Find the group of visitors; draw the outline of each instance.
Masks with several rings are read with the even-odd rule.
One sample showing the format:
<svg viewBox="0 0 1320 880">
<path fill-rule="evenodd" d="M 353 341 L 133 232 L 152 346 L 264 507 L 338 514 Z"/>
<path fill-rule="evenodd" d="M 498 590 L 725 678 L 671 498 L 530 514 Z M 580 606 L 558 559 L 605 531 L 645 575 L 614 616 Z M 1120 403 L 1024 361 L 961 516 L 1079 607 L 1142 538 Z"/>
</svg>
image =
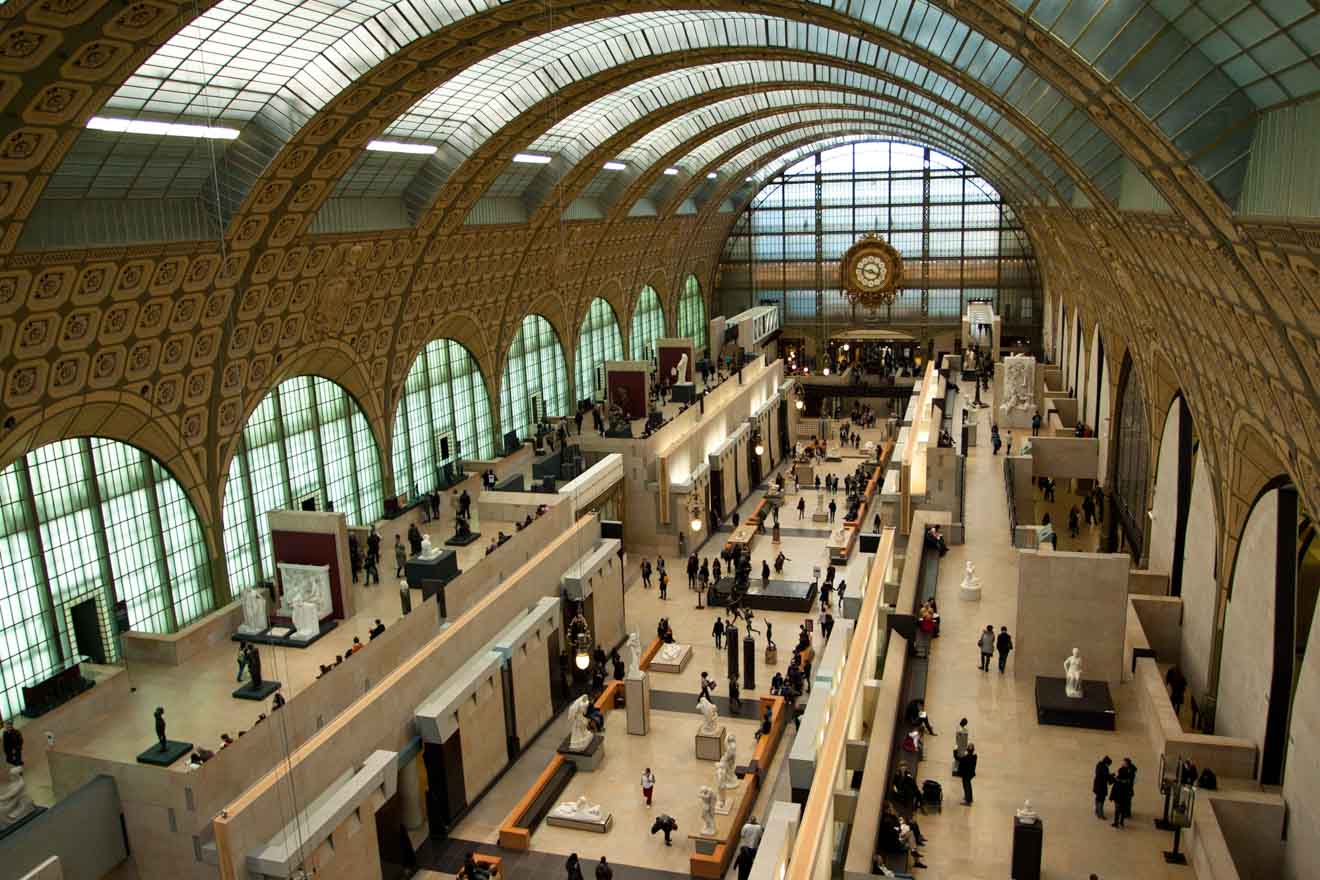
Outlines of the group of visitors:
<svg viewBox="0 0 1320 880">
<path fill-rule="evenodd" d="M 1013 641 L 1006 626 L 1001 626 L 1000 631 L 997 636 L 992 625 L 987 625 L 979 637 L 977 643 L 980 654 L 980 671 L 989 672 L 991 658 L 998 652 L 998 668 L 1000 673 L 1004 675 L 1009 654 L 1013 649 Z"/>
<path fill-rule="evenodd" d="M 350 532 L 349 539 L 349 547 L 350 563 L 353 583 L 358 583 L 360 574 L 365 573 L 365 586 L 380 583 L 379 567 L 381 538 L 373 525 L 366 540 L 366 551 L 364 555 L 362 548 L 362 543 L 354 533 Z"/>
</svg>

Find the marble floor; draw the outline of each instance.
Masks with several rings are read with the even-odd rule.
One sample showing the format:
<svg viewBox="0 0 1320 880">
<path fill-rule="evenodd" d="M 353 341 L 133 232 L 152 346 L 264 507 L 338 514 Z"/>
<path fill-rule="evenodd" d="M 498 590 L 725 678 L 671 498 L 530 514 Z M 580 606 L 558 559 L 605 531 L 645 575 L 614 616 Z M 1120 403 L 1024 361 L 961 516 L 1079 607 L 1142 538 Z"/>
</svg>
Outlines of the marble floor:
<svg viewBox="0 0 1320 880">
<path fill-rule="evenodd" d="M 165 706 L 171 738 L 190 741 L 201 747 L 218 750 L 222 731 L 236 737 L 239 730 L 249 728 L 260 713 L 269 713 L 270 702 L 242 701 L 230 696 L 235 687 L 237 643 L 225 639 L 192 658 L 182 667 L 133 660 L 124 668 L 133 692 L 111 712 L 101 715 L 79 730 L 58 736 L 57 748 L 130 763 L 152 740 L 151 717 L 154 706 Z M 394 573 L 392 552 L 387 539 L 383 545 L 382 583 L 378 586 L 356 585 L 356 613 L 313 644 L 302 649 L 261 646 L 264 678 L 281 682 L 285 699 L 291 699 L 315 680 L 321 664 L 331 665 L 348 650 L 355 636 L 368 644 L 368 630 L 378 618 L 388 627 L 401 617 L 401 606 Z M 55 800 L 47 756 L 37 745 L 43 738 L 42 718 L 25 720 L 25 780 L 36 804 L 51 805 Z M 485 555 L 484 541 L 458 549 L 460 569 L 471 567 Z M 451 518 L 442 518 L 421 528 L 438 544 L 452 535 Z M 474 525 L 477 530 L 514 532 L 511 523 L 493 521 Z M 421 590 L 411 590 L 414 607 L 421 602 Z"/>
<path fill-rule="evenodd" d="M 1112 689 L 1118 712 L 1118 728 L 1114 733 L 1037 725 L 1032 683 L 1015 679 L 1012 658 L 1006 675 L 979 672 L 975 636 L 986 624 L 1016 626 L 1017 554 L 1005 539 L 1007 524 L 1001 463 L 983 446 L 968 450 L 966 544 L 951 547 L 940 568 L 941 637 L 932 646 L 926 703 L 938 736 L 928 741 L 928 759 L 921 763 L 916 776 L 941 781 L 945 794 L 943 811 L 919 818 L 929 844 L 922 850 L 929 869 L 919 874 L 935 878 L 1008 878 L 1014 811 L 1028 798 L 1044 819 L 1043 876 L 1052 880 L 1086 878 L 1092 871 L 1104 880 L 1192 880 L 1192 868 L 1165 865 L 1160 853 L 1171 846 L 1171 835 L 1152 827 L 1162 805 L 1156 782 L 1159 764 L 1150 746 L 1135 686 L 1129 682 Z M 1108 753 L 1116 764 L 1130 756 L 1139 769 L 1132 819 L 1122 831 L 1094 816 L 1090 785 L 1095 762 Z M 954 731 L 961 717 L 968 717 L 973 740 L 980 755 L 973 807 L 960 806 L 961 785 L 951 774 Z M 959 576 L 967 559 L 973 560 L 985 586 L 980 603 L 958 601 Z M 980 431 L 988 432 L 988 410 L 980 411 Z"/>
</svg>

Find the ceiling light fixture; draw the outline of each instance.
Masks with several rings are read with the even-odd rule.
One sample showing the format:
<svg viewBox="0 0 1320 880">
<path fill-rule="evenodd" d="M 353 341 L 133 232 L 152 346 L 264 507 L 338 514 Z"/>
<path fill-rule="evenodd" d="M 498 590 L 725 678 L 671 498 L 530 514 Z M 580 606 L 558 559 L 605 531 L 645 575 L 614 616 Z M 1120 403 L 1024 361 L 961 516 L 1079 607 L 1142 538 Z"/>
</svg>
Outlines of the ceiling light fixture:
<svg viewBox="0 0 1320 880">
<path fill-rule="evenodd" d="M 679 174 L 679 169 L 675 167 L 669 167 L 663 170 L 663 174 L 667 176 L 675 176 Z"/>
<path fill-rule="evenodd" d="M 438 148 L 432 145 L 374 140 L 367 144 L 366 149 L 372 151 L 422 155 L 432 155 L 438 152 Z"/>
<path fill-rule="evenodd" d="M 238 129 L 197 124 L 173 123 L 145 120 L 136 120 L 99 117 L 91 117 L 86 124 L 86 128 L 96 130 L 125 133 L 164 136 L 232 140 L 236 139 L 240 133 Z"/>
<path fill-rule="evenodd" d="M 707 174 L 707 179 L 711 179 L 712 180 L 717 178 L 717 173 L 712 171 Z"/>
<path fill-rule="evenodd" d="M 611 171 L 619 171 L 626 170 L 627 166 L 625 163 L 616 161 L 606 161 L 603 166 L 604 170 Z"/>
<path fill-rule="evenodd" d="M 527 153 L 518 153 L 513 157 L 512 161 L 516 163 L 541 165 L 548 164 L 553 161 L 553 157 L 541 154 Z"/>
</svg>

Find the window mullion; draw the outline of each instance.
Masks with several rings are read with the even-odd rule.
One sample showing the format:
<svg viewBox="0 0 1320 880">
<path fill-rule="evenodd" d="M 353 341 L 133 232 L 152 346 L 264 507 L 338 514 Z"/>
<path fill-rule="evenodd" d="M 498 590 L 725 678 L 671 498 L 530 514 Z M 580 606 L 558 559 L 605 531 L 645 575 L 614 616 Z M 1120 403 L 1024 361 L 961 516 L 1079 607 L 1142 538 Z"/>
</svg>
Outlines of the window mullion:
<svg viewBox="0 0 1320 880">
<path fill-rule="evenodd" d="M 145 452 L 140 452 L 140 462 L 143 470 L 153 531 L 153 538 L 158 558 L 157 563 L 159 577 L 161 578 L 161 593 L 165 608 L 167 627 L 170 632 L 176 632 L 179 627 L 176 614 L 166 546 L 164 539 L 164 530 L 152 460 Z"/>
<path fill-rule="evenodd" d="M 240 433 L 239 446 L 236 455 L 241 461 L 242 485 L 245 496 L 243 500 L 246 511 L 249 537 L 254 561 L 254 572 L 257 584 L 267 579 L 264 569 L 260 541 L 259 524 L 255 507 L 254 493 L 251 477 L 251 463 L 246 442 L 246 432 Z M 235 585 L 230 584 L 231 594 Z"/>
<path fill-rule="evenodd" d="M 98 563 L 101 573 L 105 598 L 112 610 L 117 600 L 116 585 L 113 570 L 100 490 L 96 472 L 90 438 L 80 438 L 78 442 L 89 500 L 88 511 L 92 524 L 93 536 L 99 558 Z M 109 653 L 116 659 L 118 654 L 118 642 L 116 640 L 106 645 Z"/>
<path fill-rule="evenodd" d="M 337 388 L 336 392 L 341 404 L 349 463 L 349 471 L 353 501 L 353 505 L 362 524 L 368 522 L 371 518 L 366 511 L 360 486 L 356 444 L 355 440 L 352 417 L 352 408 L 348 392 Z"/>
<path fill-rule="evenodd" d="M 272 392 L 273 404 L 274 424 L 278 448 L 284 498 L 286 510 L 294 507 L 288 457 L 287 440 L 283 415 L 282 398 L 280 391 L 281 386 L 277 386 Z"/>
<path fill-rule="evenodd" d="M 19 493 L 26 523 L 24 531 L 27 536 L 30 556 L 33 560 L 37 579 L 37 590 L 42 619 L 49 644 L 53 646 L 57 662 L 62 664 L 67 656 L 61 636 L 62 630 L 55 610 L 56 606 L 40 530 L 40 522 L 36 508 L 34 491 L 27 459 L 26 455 L 17 461 L 17 473 L 20 489 Z"/>
<path fill-rule="evenodd" d="M 310 409 L 312 422 L 314 442 L 314 454 L 317 478 L 321 499 L 321 506 L 324 510 L 327 501 L 330 501 L 326 475 L 322 430 L 316 380 L 309 378 L 309 396 L 311 405 Z M 352 444 L 350 436 L 350 449 Z"/>
</svg>

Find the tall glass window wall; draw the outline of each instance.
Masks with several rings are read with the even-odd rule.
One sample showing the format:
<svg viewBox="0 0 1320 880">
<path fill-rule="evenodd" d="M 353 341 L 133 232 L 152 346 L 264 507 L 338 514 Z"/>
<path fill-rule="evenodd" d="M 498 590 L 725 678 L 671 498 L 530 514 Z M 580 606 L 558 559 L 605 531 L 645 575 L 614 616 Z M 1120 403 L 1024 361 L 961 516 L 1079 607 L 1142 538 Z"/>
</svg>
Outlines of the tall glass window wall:
<svg viewBox="0 0 1320 880">
<path fill-rule="evenodd" d="M 579 334 L 575 360 L 576 395 L 578 399 L 595 399 L 600 388 L 596 388 L 596 368 L 609 360 L 622 360 L 624 356 L 622 338 L 618 322 L 613 309 L 605 299 L 595 297 L 590 305 Z"/>
<path fill-rule="evenodd" d="M 704 301 L 696 276 L 690 275 L 685 279 L 683 293 L 679 301 L 677 332 L 678 336 L 691 338 L 698 354 L 708 345 L 708 322 Z"/>
<path fill-rule="evenodd" d="M 503 432 L 517 431 L 520 440 L 533 437 L 538 415 L 565 416 L 569 414 L 569 385 L 563 348 L 550 322 L 540 315 L 532 314 L 525 317 L 512 344 L 501 382 L 501 424 Z"/>
<path fill-rule="evenodd" d="M 227 479 L 223 511 L 227 569 L 233 593 L 274 576 L 273 550 L 263 514 L 273 509 L 298 509 L 308 497 L 314 497 L 320 510 L 329 503 L 353 524 L 368 524 L 384 514 L 380 456 L 366 418 L 356 402 L 340 385 L 318 376 L 298 376 L 282 383 L 257 406 L 245 427 Z"/>
<path fill-rule="evenodd" d="M 655 341 L 664 336 L 665 328 L 664 314 L 659 296 L 651 286 L 646 285 L 642 289 L 632 317 L 630 338 L 631 358 L 635 360 L 652 360 L 655 355 Z"/>
<path fill-rule="evenodd" d="M 464 346 L 454 340 L 438 339 L 429 343 L 418 356 L 405 379 L 405 390 L 396 415 L 393 432 L 393 462 L 396 491 L 415 495 L 439 486 L 441 468 L 447 462 L 459 457 L 488 459 L 494 456 L 495 442 L 490 405 L 483 378 L 476 360 Z M 440 442 L 442 434 L 450 438 L 449 459 L 444 458 Z"/>
<path fill-rule="evenodd" d="M 1150 432 L 1146 415 L 1143 383 L 1130 355 L 1125 355 L 1118 401 L 1118 408 L 1114 497 L 1117 516 L 1128 540 L 1130 554 L 1139 559 L 1144 545 L 1146 517 L 1146 496 L 1150 454 L 1149 440 Z"/>
<path fill-rule="evenodd" d="M 1034 257 L 1020 222 L 990 183 L 958 161 L 932 149 L 895 142 L 856 143 L 814 154 L 767 181 L 734 227 L 723 254 L 719 295 L 725 315 L 759 304 L 780 304 L 787 325 L 958 325 L 969 299 L 990 299 L 1005 322 L 1005 336 L 1033 334 L 1041 321 L 1041 290 Z M 865 233 L 877 233 L 897 249 L 904 260 L 904 283 L 892 305 L 875 311 L 853 306 L 840 286 L 840 262 L 845 252 Z"/>
<path fill-rule="evenodd" d="M 65 663 L 86 655 L 96 662 L 115 662 L 120 655 L 114 624 L 114 605 L 123 600 L 132 630 L 169 634 L 214 609 L 212 582 L 203 530 L 182 487 L 158 461 L 135 447 L 103 438 L 78 438 L 45 445 L 0 471 L 0 716 L 8 717 L 22 710 L 22 687 L 39 683 L 64 668 Z M 75 619 L 81 628 L 86 644 L 75 633 Z"/>
</svg>

